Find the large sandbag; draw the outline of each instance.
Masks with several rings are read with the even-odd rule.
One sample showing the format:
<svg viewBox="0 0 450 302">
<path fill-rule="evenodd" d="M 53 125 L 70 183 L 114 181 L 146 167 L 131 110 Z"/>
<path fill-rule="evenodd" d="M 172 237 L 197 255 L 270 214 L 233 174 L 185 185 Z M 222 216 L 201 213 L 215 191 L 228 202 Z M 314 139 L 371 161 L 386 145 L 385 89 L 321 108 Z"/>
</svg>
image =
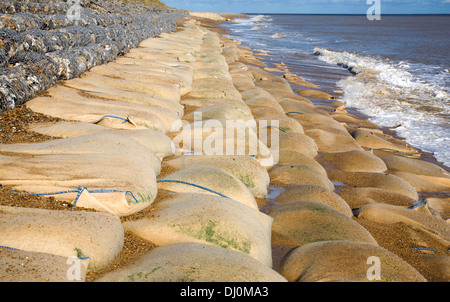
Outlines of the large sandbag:
<svg viewBox="0 0 450 302">
<path fill-rule="evenodd" d="M 326 112 L 313 106 L 307 105 L 304 104 L 295 100 L 285 99 L 284 99 L 278 104 L 284 109 L 285 113 L 290 114 L 296 112 L 294 113 L 301 114 L 317 114 L 328 115 Z"/>
<path fill-rule="evenodd" d="M 381 247 L 361 242 L 347 241 L 327 241 L 313 243 L 299 247 L 289 253 L 283 261 L 280 272 L 289 282 L 367 282 L 371 281 L 394 282 L 426 282 L 425 278 L 414 268 L 409 264 L 396 255 Z M 379 280 L 375 279 L 376 270 L 370 270 L 374 263 L 372 259 L 379 259 Z"/>
<path fill-rule="evenodd" d="M 298 89 L 293 91 L 298 94 L 307 98 L 320 99 L 327 100 L 332 99 L 332 96 L 329 94 L 322 91 L 310 89 Z"/>
<path fill-rule="evenodd" d="M 450 191 L 450 178 L 438 177 L 428 176 L 405 172 L 392 172 L 392 175 L 398 176 L 406 181 L 414 187 L 417 192 L 433 192 L 446 191 Z"/>
<path fill-rule="evenodd" d="M 221 119 L 228 120 L 241 121 L 245 123 L 250 121 L 250 122 L 254 120 L 252 115 L 236 106 L 230 105 L 225 105 L 213 105 L 197 109 L 197 110 L 184 116 L 184 119 L 190 122 L 195 122 L 196 116 L 201 116 L 203 120 L 214 119 Z"/>
<path fill-rule="evenodd" d="M 349 217 L 341 213 L 324 203 L 315 201 L 303 201 L 299 202 L 291 202 L 274 207 L 270 209 L 268 214 L 274 218 L 272 229 L 272 244 L 294 247 L 299 246 L 318 241 L 341 240 L 347 240 L 363 242 L 377 245 L 377 243 L 370 233 L 363 227 Z"/>
<path fill-rule="evenodd" d="M 246 115 L 250 115 L 253 113 L 252 112 L 248 106 L 240 99 L 233 99 L 229 98 L 225 99 L 201 99 L 187 98 L 183 98 L 180 103 L 180 104 L 185 105 L 196 107 L 206 107 L 216 105 L 227 105 L 234 106 L 238 110 L 245 113 Z"/>
<path fill-rule="evenodd" d="M 180 170 L 193 167 L 204 166 L 212 166 L 226 171 L 232 174 L 245 184 L 252 194 L 257 198 L 265 198 L 267 194 L 267 189 L 270 182 L 270 178 L 266 168 L 261 166 L 259 162 L 251 156 L 213 155 L 209 156 L 201 155 L 185 155 L 165 162 L 164 165 L 166 165 L 173 169 Z"/>
<path fill-rule="evenodd" d="M 174 84 L 179 85 L 180 95 L 184 95 L 189 92 L 192 88 L 192 76 L 190 79 L 162 72 L 158 73 L 154 72 L 148 73 L 150 72 L 145 73 L 145 70 L 136 68 L 134 70 L 130 69 L 122 68 L 118 65 L 108 64 L 96 66 L 90 69 L 90 72 L 104 76 L 111 77 L 117 79 L 125 79 L 133 81 L 141 81 L 147 83 L 157 83 Z M 167 104 L 171 103 L 168 99 Z"/>
<path fill-rule="evenodd" d="M 184 169 L 166 176 L 158 180 L 158 188 L 175 192 L 186 193 L 199 193 L 208 194 L 230 198 L 235 200 L 254 209 L 258 209 L 258 206 L 252 194 L 246 186 L 236 177 L 232 174 L 216 167 L 208 166 L 201 166 Z"/>
<path fill-rule="evenodd" d="M 127 138 L 125 135 L 117 134 L 115 132 L 109 131 L 63 139 L 52 140 L 35 143 L 25 143 L 0 145 L 0 151 L 9 153 L 33 155 L 77 155 L 82 156 L 85 154 L 114 154 L 137 159 L 150 167 L 156 175 L 159 175 L 161 168 L 161 160 L 145 145 L 134 139 Z M 145 143 L 145 138 L 141 141 Z"/>
<path fill-rule="evenodd" d="M 36 112 L 61 118 L 67 120 L 76 120 L 86 122 L 96 123 L 106 127 L 117 129 L 127 129 L 146 128 L 157 129 L 164 133 L 177 131 L 181 128 L 182 124 L 180 117 L 177 113 L 167 108 L 155 107 L 118 101 L 110 101 L 99 99 L 76 97 L 59 98 L 55 97 L 39 97 L 27 102 L 26 106 Z"/>
<path fill-rule="evenodd" d="M 94 83 L 97 85 L 107 85 L 105 86 L 125 91 L 141 93 L 165 100 L 170 100 L 175 102 L 179 102 L 181 97 L 179 84 L 157 83 L 146 82 L 138 80 L 118 79 L 96 74 L 96 73 L 87 72 L 81 75 L 75 82 L 79 84 L 74 84 L 72 80 L 68 81 L 67 85 L 77 89 L 83 89 L 84 85 Z"/>
<path fill-rule="evenodd" d="M 390 170 L 394 172 L 394 174 L 406 180 L 414 186 L 417 191 L 425 192 L 440 191 L 446 191 L 450 189 L 450 174 L 442 168 L 432 163 L 417 159 L 394 155 L 383 156 L 382 159 Z"/>
<path fill-rule="evenodd" d="M 251 257 L 242 253 L 220 247 L 190 242 L 185 242 L 158 247 L 137 260 L 134 264 L 120 270 L 106 274 L 97 280 L 99 282 L 128 282 L 135 281 L 158 282 L 269 282 L 287 282 L 284 278 L 275 271 Z"/>
<path fill-rule="evenodd" d="M 2 231 L 0 235 L 0 242 L 5 246 L 26 251 L 47 253 L 65 257 L 89 257 L 89 269 L 95 269 L 103 267 L 112 262 L 122 249 L 124 242 L 124 232 L 119 218 L 103 213 L 96 213 L 76 211 L 58 211 L 38 209 L 8 207 L 0 206 L 0 227 Z"/>
<path fill-rule="evenodd" d="M 107 128 L 95 124 L 82 122 L 59 122 L 55 123 L 39 123 L 28 126 L 28 130 L 48 136 L 66 138 L 88 135 L 107 132 L 127 138 L 132 139 L 144 145 L 153 153 L 161 159 L 173 155 L 175 150 L 175 147 L 170 138 L 164 134 L 158 131 L 150 129 L 143 129 L 131 131 L 124 131 Z"/>
<path fill-rule="evenodd" d="M 418 195 L 416 191 L 408 182 L 397 176 L 383 173 L 363 172 L 349 172 L 340 170 L 332 169 L 328 169 L 327 173 L 330 180 L 340 182 L 350 186 L 359 187 L 367 187 L 378 188 L 401 194 L 413 199 L 418 200 Z"/>
<path fill-rule="evenodd" d="M 430 208 L 434 211 L 437 212 L 442 219 L 447 220 L 450 216 L 450 198 L 443 198 L 429 197 L 425 199 L 425 200 L 429 208 Z"/>
<path fill-rule="evenodd" d="M 372 153 L 367 151 L 357 150 L 345 152 L 339 153 L 331 153 L 323 154 L 318 160 L 321 164 L 330 168 L 338 169 L 346 171 L 357 172 L 383 172 L 387 170 L 387 168 L 383 161 Z"/>
<path fill-rule="evenodd" d="M 246 155 L 254 157 L 259 163 L 265 167 L 270 167 L 274 165 L 278 157 L 276 147 L 274 150 L 270 150 L 265 143 L 259 139 L 250 124 L 226 120 L 216 120 L 201 121 L 195 122 L 191 124 L 184 125 L 182 131 L 172 134 L 174 144 L 176 148 L 175 154 L 192 153 L 196 155 L 204 154 L 207 155 Z"/>
<path fill-rule="evenodd" d="M 0 171 L 0 184 L 12 186 L 19 191 L 46 196 L 53 196 L 56 200 L 66 201 L 79 207 L 90 208 L 120 216 L 126 216 L 137 212 L 149 206 L 154 201 L 157 192 L 156 177 L 155 173 L 151 166 L 151 162 L 116 154 L 65 154 L 61 155 L 34 155 L 0 156 L 0 163 L 2 167 Z"/>
<path fill-rule="evenodd" d="M 272 218 L 252 208 L 230 199 L 218 196 L 213 196 L 209 194 L 188 193 L 172 194 L 166 198 L 155 203 L 150 216 L 132 221 L 128 221 L 123 224 L 125 230 L 133 233 L 159 246 L 180 242 L 195 242 L 214 245 L 238 251 L 253 257 L 266 265 L 272 268 L 271 241 L 271 232 Z"/>
<path fill-rule="evenodd" d="M 296 112 L 288 113 L 288 116 L 297 120 L 301 124 L 305 131 L 308 130 L 314 130 L 319 129 L 333 134 L 337 134 L 348 137 L 351 137 L 346 128 L 341 124 L 329 117 L 331 116 L 321 114 L 313 113 L 306 113 L 300 114 Z"/>
<path fill-rule="evenodd" d="M 274 122 L 277 122 L 279 130 L 286 133 L 290 133 L 292 132 L 297 133 L 304 134 L 304 132 L 303 128 L 299 122 L 294 119 L 283 114 L 281 115 L 268 115 L 261 117 L 255 119 L 259 130 L 263 127 L 273 127 L 270 125 L 274 125 Z"/>
<path fill-rule="evenodd" d="M 406 156 L 417 157 L 421 154 L 415 149 L 392 143 L 381 137 L 369 131 L 361 129 L 356 129 L 352 134 L 358 144 L 365 147 L 370 148 L 377 150 L 381 150 L 391 152 L 399 155 Z"/>
<path fill-rule="evenodd" d="M 361 188 L 349 186 L 344 186 L 339 189 L 338 195 L 343 198 L 352 209 L 356 209 L 366 204 L 371 203 L 383 203 L 400 206 L 409 207 L 413 206 L 419 202 L 417 200 L 402 194 L 379 188 L 367 187 L 361 187 Z"/>
<path fill-rule="evenodd" d="M 345 215 L 349 217 L 354 217 L 351 209 L 344 199 L 332 191 L 326 189 L 321 186 L 313 185 L 297 185 L 293 186 L 287 187 L 285 191 L 280 194 L 275 200 L 278 203 L 282 204 L 291 202 L 306 201 L 315 201 L 322 202 L 326 204 Z"/>
<path fill-rule="evenodd" d="M 259 137 L 263 142 L 267 142 L 267 145 L 270 149 L 282 151 L 294 151 L 304 155 L 311 158 L 315 158 L 318 154 L 318 148 L 314 140 L 305 134 L 292 132 L 277 132 L 273 133 L 273 131 L 268 132 L 268 131 L 259 132 Z M 272 142 L 276 143 L 272 146 Z M 269 127 L 272 129 L 274 127 Z"/>
<path fill-rule="evenodd" d="M 322 167 L 322 170 L 318 170 L 314 167 L 301 165 L 284 165 L 275 167 L 269 171 L 271 182 L 272 183 L 279 186 L 302 185 L 315 185 L 320 186 L 328 190 L 333 191 L 334 187 L 333 183 L 328 179 L 326 171 Z"/>
<path fill-rule="evenodd" d="M 74 257 L 70 258 L 47 253 L 33 252 L 0 248 L 0 282 L 85 282 L 89 259 L 82 259 Z"/>
<path fill-rule="evenodd" d="M 192 98 L 216 98 L 221 99 L 232 98 L 239 99 L 240 95 L 239 91 L 235 88 L 232 82 L 228 83 L 222 79 L 207 79 L 209 78 L 200 79 L 194 78 L 192 89 L 186 96 Z"/>
<path fill-rule="evenodd" d="M 346 135 L 338 134 L 319 129 L 312 129 L 310 130 L 305 130 L 305 134 L 312 138 L 315 142 L 318 148 L 319 152 L 324 153 L 332 153 L 353 151 L 356 150 L 363 151 L 363 149 L 353 138 Z"/>
<path fill-rule="evenodd" d="M 232 77 L 228 71 L 228 70 L 224 69 L 214 68 L 206 66 L 207 67 L 198 68 L 198 67 L 194 69 L 193 74 L 193 78 L 197 80 L 213 78 L 217 79 L 221 79 L 225 81 L 231 82 L 232 81 Z"/>
<path fill-rule="evenodd" d="M 397 223 L 403 223 L 410 227 L 413 231 L 415 241 L 418 246 L 416 247 L 424 247 L 443 251 L 447 251 L 450 247 L 450 224 L 446 222 L 442 219 L 420 211 L 415 211 L 411 209 L 402 207 L 385 204 L 372 203 L 363 206 L 358 210 L 357 217 L 378 223 L 390 225 Z"/>
</svg>

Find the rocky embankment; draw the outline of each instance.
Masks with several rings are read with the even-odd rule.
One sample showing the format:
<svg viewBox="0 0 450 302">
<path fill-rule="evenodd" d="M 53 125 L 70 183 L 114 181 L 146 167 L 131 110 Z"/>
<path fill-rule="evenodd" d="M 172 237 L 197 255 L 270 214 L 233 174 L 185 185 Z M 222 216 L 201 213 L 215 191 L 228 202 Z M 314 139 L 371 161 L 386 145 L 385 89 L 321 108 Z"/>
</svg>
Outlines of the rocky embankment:
<svg viewBox="0 0 450 302">
<path fill-rule="evenodd" d="M 59 81 L 74 78 L 92 67 L 110 62 L 134 48 L 143 40 L 165 32 L 173 31 L 176 27 L 175 21 L 186 13 L 167 8 L 143 4 L 139 2 L 132 2 L 125 5 L 120 1 L 96 1 L 86 0 L 74 1 L 52 0 L 30 0 L 28 1 L 1 1 L 0 6 L 0 110 L 4 111 L 22 104 Z"/>
</svg>

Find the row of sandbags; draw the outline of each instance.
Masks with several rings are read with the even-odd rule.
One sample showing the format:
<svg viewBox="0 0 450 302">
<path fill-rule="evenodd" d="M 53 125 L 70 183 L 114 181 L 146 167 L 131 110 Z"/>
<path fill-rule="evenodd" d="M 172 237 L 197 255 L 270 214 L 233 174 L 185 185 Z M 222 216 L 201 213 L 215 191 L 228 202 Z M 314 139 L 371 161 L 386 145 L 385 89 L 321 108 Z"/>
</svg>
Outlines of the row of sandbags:
<svg viewBox="0 0 450 302">
<path fill-rule="evenodd" d="M 289 153 L 283 151 L 282 137 L 280 137 L 280 166 L 270 170 L 271 183 L 284 188 L 283 192 L 274 199 L 279 206 L 272 207 L 268 214 L 275 217 L 272 233 L 273 244 L 295 248 L 284 258 L 279 272 L 290 281 L 368 281 L 366 274 L 368 266 L 366 261 L 370 256 L 377 255 L 386 271 L 381 274 L 382 281 L 423 281 L 425 276 L 434 280 L 449 280 L 448 266 L 449 259 L 446 255 L 450 247 L 449 207 L 448 198 L 425 198 L 420 195 L 433 193 L 445 196 L 450 190 L 450 175 L 445 169 L 419 158 L 420 152 L 389 135 L 383 133 L 378 126 L 349 114 L 342 103 L 331 99 L 324 105 L 324 94 L 317 90 L 293 90 L 284 83 L 274 85 L 277 80 L 267 81 L 272 76 L 257 68 L 253 73 L 260 81 L 257 85 L 274 95 L 286 114 L 300 123 L 304 133 L 315 142 L 317 153 L 300 156 L 294 146 L 294 140 L 290 140 Z M 397 238 L 408 238 L 411 245 L 403 253 L 417 253 L 422 264 L 407 263 L 392 252 L 380 247 L 371 233 L 360 222 L 366 225 L 372 223 L 380 227 L 393 228 L 399 225 L 407 226 Z M 312 103 L 312 98 L 319 106 Z M 415 269 L 420 267 L 420 273 Z"/>
<path fill-rule="evenodd" d="M 209 163 L 198 164 L 202 157 L 182 155 L 168 162 L 177 172 L 160 177 L 157 181 L 159 198 L 154 204 L 150 215 L 128 220 L 118 227 L 118 220 L 103 221 L 106 214 L 77 212 L 59 213 L 61 217 L 40 209 L 31 215 L 27 212 L 5 207 L 0 216 L 0 223 L 11 230 L 0 241 L 11 248 L 0 250 L 2 260 L 11 256 L 36 258 L 35 268 L 44 260 L 51 258 L 56 264 L 42 277 L 59 280 L 64 277 L 62 257 L 72 255 L 86 262 L 82 276 L 89 270 L 103 267 L 118 255 L 123 245 L 123 231 L 129 231 L 159 246 L 130 267 L 104 275 L 99 281 L 286 281 L 271 268 L 270 228 L 272 219 L 259 211 L 255 196 L 263 197 L 267 194 L 268 176 L 266 169 L 252 156 L 209 158 Z M 1 146 L 9 154 L 20 154 L 24 164 L 21 168 L 12 166 L 12 172 L 24 171 L 27 164 L 35 167 L 36 175 L 57 178 L 53 182 L 67 183 L 83 181 L 83 172 L 72 180 L 63 181 L 65 171 L 59 167 L 52 168 L 53 174 L 28 161 L 43 159 L 46 155 L 54 161 L 59 156 L 65 161 L 69 156 L 81 159 L 76 165 L 80 167 L 88 154 L 96 153 L 98 159 L 117 155 L 117 160 L 129 158 L 141 163 L 142 167 L 132 166 L 129 171 L 139 174 L 124 183 L 139 185 L 143 180 L 153 183 L 155 179 L 143 174 L 144 166 L 151 166 L 152 153 L 162 159 L 174 151 L 166 149 L 160 141 L 163 134 L 154 130 L 117 130 L 86 122 L 63 122 L 51 125 L 36 125 L 29 128 L 37 132 L 55 135 L 65 133 L 65 139 L 45 142 L 40 144 Z M 218 39 L 192 23 L 187 23 L 184 31 L 164 36 L 165 40 L 172 40 L 166 47 L 174 48 L 173 42 L 182 45 L 184 49 L 192 46 L 191 54 L 199 53 L 194 59 L 201 59 L 202 47 L 211 39 Z M 70 233 L 75 233 L 72 240 L 61 240 L 67 232 L 57 232 L 52 236 L 44 232 L 26 238 L 17 225 L 33 225 L 41 231 L 46 229 L 45 215 L 55 216 L 55 222 L 48 222 L 58 229 L 58 222 L 72 224 L 71 219 L 82 220 L 75 229 L 65 228 Z M 95 207 L 92 201 L 101 199 L 106 194 L 90 189 L 81 192 L 77 200 L 78 205 L 104 212 L 106 207 L 111 206 L 111 197 Z M 90 236 L 89 244 L 80 244 L 78 240 L 90 233 L 91 218 L 98 219 L 103 226 Z M 51 242 L 54 246 L 50 256 L 48 249 L 41 246 L 37 242 Z M 86 161 L 86 166 L 92 166 L 89 175 L 96 175 L 91 171 L 105 166 Z M 118 169 L 118 162 L 112 161 L 106 176 Z M 143 42 L 151 46 L 153 51 L 158 42 L 153 39 Z M 155 176 L 160 173 L 157 159 L 153 160 Z M 49 180 L 36 179 L 36 184 L 48 185 Z M 191 84 L 193 92 L 197 90 L 195 75 Z M 17 218 L 8 224 L 7 212 Z M 88 182 L 101 184 L 104 179 L 92 179 Z M 124 170 L 110 176 L 115 179 Z M 20 276 L 33 279 L 33 275 L 24 276 L 23 270 Z M 141 147 L 133 146 L 131 142 L 141 143 Z M 39 237 L 43 234 L 49 237 L 44 240 Z M 151 139 L 145 135 L 154 132 Z M 14 238 L 21 238 L 20 243 L 15 242 Z M 99 240 L 97 234 L 104 237 Z M 187 35 L 192 36 L 187 42 Z M 121 165 L 127 166 L 126 160 Z M 127 179 L 131 174 L 124 174 Z M 12 230 L 15 225 L 17 232 Z"/>
</svg>

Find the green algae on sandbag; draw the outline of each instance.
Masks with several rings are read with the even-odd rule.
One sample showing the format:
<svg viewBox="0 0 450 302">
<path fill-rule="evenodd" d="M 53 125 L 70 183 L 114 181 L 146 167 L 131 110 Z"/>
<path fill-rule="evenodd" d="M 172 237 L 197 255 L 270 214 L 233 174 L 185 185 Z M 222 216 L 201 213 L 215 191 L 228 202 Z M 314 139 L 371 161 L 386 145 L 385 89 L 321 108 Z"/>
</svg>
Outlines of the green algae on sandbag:
<svg viewBox="0 0 450 302">
<path fill-rule="evenodd" d="M 149 253 L 141 257 L 133 264 L 121 269 L 106 274 L 95 281 L 100 282 L 137 282 L 141 281 L 150 282 L 286 282 L 286 279 L 270 268 L 251 257 L 242 253 L 216 246 L 189 242 L 168 245 L 156 248 Z"/>
<path fill-rule="evenodd" d="M 335 193 L 321 186 L 313 185 L 296 185 L 287 187 L 275 200 L 278 203 L 283 204 L 291 202 L 306 201 L 315 201 L 322 202 L 326 204 L 345 215 L 349 217 L 354 217 L 351 209 L 344 199 L 340 197 Z"/>
<path fill-rule="evenodd" d="M 253 195 L 244 183 L 232 174 L 222 169 L 210 166 L 198 166 L 184 169 L 166 176 L 158 180 L 158 188 L 170 191 L 182 193 L 199 193 L 215 195 L 229 198 L 255 209 L 259 208 Z"/>
<path fill-rule="evenodd" d="M 272 219 L 258 210 L 244 205 L 234 200 L 209 194 L 189 193 L 171 194 L 154 205 L 151 215 L 141 219 L 124 222 L 124 229 L 133 233 L 159 246 L 180 242 L 196 242 L 214 245 L 238 251 L 254 258 L 272 268 L 271 241 L 270 243 Z"/>
<path fill-rule="evenodd" d="M 297 248 L 290 252 L 284 259 L 279 272 L 290 282 L 367 282 L 371 281 L 390 282 L 426 282 L 426 280 L 415 268 L 393 253 L 379 246 L 361 242 L 349 241 L 346 240 L 342 241 L 329 241 L 312 243 Z M 377 269 L 371 270 L 375 262 L 374 261 L 379 261 L 379 276 L 376 275 Z M 377 257 L 373 261 L 371 257 Z"/>
<path fill-rule="evenodd" d="M 270 182 L 270 178 L 266 168 L 261 166 L 259 162 L 251 156 L 213 155 L 184 155 L 165 162 L 164 164 L 174 169 L 181 170 L 187 168 L 202 166 L 213 166 L 224 170 L 232 174 L 245 184 L 252 194 L 257 198 L 262 198 L 266 197 L 268 187 Z"/>
<path fill-rule="evenodd" d="M 371 234 L 363 227 L 352 219 L 324 203 L 315 201 L 302 201 L 298 202 L 291 202 L 274 207 L 270 209 L 268 215 L 274 218 L 274 222 L 272 228 L 272 244 L 294 247 L 299 246 L 318 241 L 343 240 L 348 240 L 368 243 L 377 245 L 377 243 Z"/>
<path fill-rule="evenodd" d="M 124 243 L 124 232 L 119 218 L 109 214 L 74 211 L 60 211 L 10 207 L 0 206 L 0 226 L 3 231 L 0 234 L 0 241 L 4 246 L 25 251 L 46 253 L 66 257 L 89 257 L 89 269 L 95 269 L 103 267 L 112 262 L 121 251 Z"/>
</svg>

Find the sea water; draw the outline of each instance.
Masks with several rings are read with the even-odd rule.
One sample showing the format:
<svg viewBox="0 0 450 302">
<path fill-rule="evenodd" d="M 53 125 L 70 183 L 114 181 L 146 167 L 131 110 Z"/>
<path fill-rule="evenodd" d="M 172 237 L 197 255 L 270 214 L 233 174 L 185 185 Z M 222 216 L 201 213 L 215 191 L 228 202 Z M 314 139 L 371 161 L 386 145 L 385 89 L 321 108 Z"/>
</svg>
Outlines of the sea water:
<svg viewBox="0 0 450 302">
<path fill-rule="evenodd" d="M 290 71 L 318 85 L 320 90 L 336 95 L 333 91 L 340 90 L 345 93 L 338 95 L 348 108 L 353 108 L 369 117 L 369 120 L 383 127 L 395 127 L 396 132 L 413 146 L 434 154 L 435 159 L 450 167 L 450 99 L 449 95 L 450 69 L 449 51 L 450 47 L 450 16 L 442 15 L 385 15 L 379 20 L 369 21 L 366 16 L 358 15 L 250 15 L 249 18 L 236 19 L 235 23 L 227 23 L 223 25 L 231 37 L 254 49 L 267 52 L 269 56 L 260 58 L 270 67 L 271 63 L 284 63 Z"/>
</svg>

